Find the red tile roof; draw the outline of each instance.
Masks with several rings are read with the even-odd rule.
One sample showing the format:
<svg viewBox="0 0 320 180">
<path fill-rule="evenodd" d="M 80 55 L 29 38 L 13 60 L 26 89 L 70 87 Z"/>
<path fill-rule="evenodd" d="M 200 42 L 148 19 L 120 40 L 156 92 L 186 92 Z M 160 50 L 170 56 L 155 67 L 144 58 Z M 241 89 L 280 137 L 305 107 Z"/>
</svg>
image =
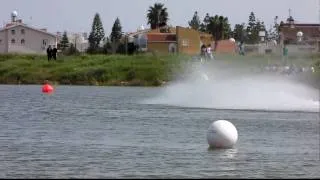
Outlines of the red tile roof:
<svg viewBox="0 0 320 180">
<path fill-rule="evenodd" d="M 149 33 L 151 34 L 147 34 L 148 41 L 151 42 L 169 42 L 176 41 L 176 34 L 166 33 L 151 33 L 153 34 Z"/>
</svg>

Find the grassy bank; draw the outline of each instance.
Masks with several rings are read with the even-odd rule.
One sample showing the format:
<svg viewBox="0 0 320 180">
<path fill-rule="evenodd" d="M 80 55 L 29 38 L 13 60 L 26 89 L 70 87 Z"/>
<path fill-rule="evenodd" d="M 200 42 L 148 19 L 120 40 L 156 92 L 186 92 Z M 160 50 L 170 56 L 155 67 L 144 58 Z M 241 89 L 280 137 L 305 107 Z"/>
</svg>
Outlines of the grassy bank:
<svg viewBox="0 0 320 180">
<path fill-rule="evenodd" d="M 56 84 L 81 85 L 117 85 L 140 86 L 158 86 L 165 82 L 172 80 L 176 74 L 182 70 L 183 64 L 191 61 L 191 57 L 180 55 L 157 55 L 147 54 L 130 56 L 120 55 L 93 55 L 65 56 L 59 57 L 57 61 L 48 62 L 45 55 L 30 55 L 4 54 L 0 56 L 0 84 L 41 84 L 46 79 Z M 265 65 L 269 63 L 277 63 L 281 57 L 267 55 L 269 56 L 253 55 L 248 56 L 228 55 L 224 55 L 216 55 L 216 60 L 228 63 L 243 65 Z M 289 57 L 294 63 L 303 65 L 320 64 L 320 56 L 298 57 Z"/>
<path fill-rule="evenodd" d="M 59 57 L 57 61 L 47 61 L 46 56 L 36 55 L 26 55 L 9 54 L 5 55 L 0 55 L 0 84 L 15 84 L 19 83 L 24 84 L 40 84 L 46 79 L 57 84 L 86 85 L 126 85 L 149 86 L 154 86 L 161 85 L 163 81 L 169 81 L 172 77 L 173 73 L 171 70 L 179 67 L 177 64 L 187 58 L 180 56 L 164 56 L 142 55 L 130 56 L 112 55 L 108 56 L 104 55 L 91 55 L 67 56 Z"/>
</svg>

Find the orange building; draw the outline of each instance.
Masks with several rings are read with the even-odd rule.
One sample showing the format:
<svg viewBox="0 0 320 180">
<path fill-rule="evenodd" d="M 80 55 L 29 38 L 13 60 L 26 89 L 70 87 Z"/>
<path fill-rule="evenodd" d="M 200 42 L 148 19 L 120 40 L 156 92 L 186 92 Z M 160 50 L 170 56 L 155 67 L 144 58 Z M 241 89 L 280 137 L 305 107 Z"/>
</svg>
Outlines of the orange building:
<svg viewBox="0 0 320 180">
<path fill-rule="evenodd" d="M 291 44 L 297 43 L 298 39 L 297 34 L 298 32 L 302 32 L 302 40 L 308 42 L 313 43 L 320 40 L 320 24 L 297 24 L 291 25 L 287 23 L 283 24 L 281 24 L 280 29 L 280 34 L 281 40 Z"/>
<path fill-rule="evenodd" d="M 310 24 L 296 23 L 292 16 L 291 16 L 287 19 L 287 23 L 281 23 L 279 28 L 280 36 L 280 44 L 306 44 L 310 45 L 314 47 L 318 47 L 318 52 L 320 52 L 320 24 Z"/>
<path fill-rule="evenodd" d="M 211 34 L 200 32 L 195 30 L 191 28 L 187 28 L 179 26 L 174 27 L 167 27 L 159 29 L 149 30 L 145 30 L 141 31 L 145 39 L 146 43 L 146 50 L 150 52 L 165 53 L 179 53 L 191 55 L 199 55 L 200 53 L 201 47 L 203 44 L 207 46 L 209 43 L 213 48 L 215 44 L 214 40 Z M 216 52 L 229 53 L 234 53 L 236 48 L 235 47 L 235 43 L 228 40 L 221 40 L 217 44 Z M 131 33 L 138 37 L 139 32 Z"/>
</svg>

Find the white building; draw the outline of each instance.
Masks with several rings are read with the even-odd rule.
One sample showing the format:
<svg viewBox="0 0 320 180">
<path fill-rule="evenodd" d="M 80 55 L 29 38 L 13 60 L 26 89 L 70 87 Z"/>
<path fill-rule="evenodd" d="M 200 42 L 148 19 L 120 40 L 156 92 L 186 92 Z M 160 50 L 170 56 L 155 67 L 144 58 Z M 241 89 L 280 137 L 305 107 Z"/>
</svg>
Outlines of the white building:
<svg viewBox="0 0 320 180">
<path fill-rule="evenodd" d="M 17 13 L 15 10 L 11 15 L 11 22 L 5 25 L 0 31 L 0 53 L 30 53 L 45 54 L 46 50 L 49 45 L 53 46 L 57 46 L 57 39 L 56 35 L 48 32 L 44 29 L 37 29 L 29 26 L 23 23 L 21 19 L 17 20 Z"/>
<path fill-rule="evenodd" d="M 88 37 L 87 39 L 87 34 L 85 33 L 67 33 L 68 38 L 69 42 L 70 43 L 71 43 L 76 47 L 78 51 L 83 52 L 85 52 L 89 46 Z"/>
<path fill-rule="evenodd" d="M 80 53 L 81 52 L 85 52 L 89 46 L 88 37 L 87 33 L 83 32 L 85 33 L 67 32 L 67 35 L 69 43 L 74 45 Z M 57 32 L 58 42 L 60 42 L 61 41 L 63 36 L 63 32 Z"/>
</svg>

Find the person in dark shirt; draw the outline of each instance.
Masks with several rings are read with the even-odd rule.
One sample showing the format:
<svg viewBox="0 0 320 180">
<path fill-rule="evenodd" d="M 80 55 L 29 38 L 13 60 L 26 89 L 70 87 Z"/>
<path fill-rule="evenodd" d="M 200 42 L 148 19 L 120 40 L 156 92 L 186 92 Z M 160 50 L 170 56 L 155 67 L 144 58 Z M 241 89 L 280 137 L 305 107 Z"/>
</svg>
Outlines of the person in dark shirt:
<svg viewBox="0 0 320 180">
<path fill-rule="evenodd" d="M 54 45 L 52 52 L 52 56 L 54 60 L 56 60 L 57 54 L 57 49 Z"/>
<path fill-rule="evenodd" d="M 52 49 L 50 44 L 47 49 L 47 53 L 48 61 L 50 61 L 52 56 Z"/>
<path fill-rule="evenodd" d="M 206 45 L 203 44 L 201 47 L 201 55 L 200 53 L 201 57 L 201 58 L 205 58 L 206 52 Z"/>
</svg>

